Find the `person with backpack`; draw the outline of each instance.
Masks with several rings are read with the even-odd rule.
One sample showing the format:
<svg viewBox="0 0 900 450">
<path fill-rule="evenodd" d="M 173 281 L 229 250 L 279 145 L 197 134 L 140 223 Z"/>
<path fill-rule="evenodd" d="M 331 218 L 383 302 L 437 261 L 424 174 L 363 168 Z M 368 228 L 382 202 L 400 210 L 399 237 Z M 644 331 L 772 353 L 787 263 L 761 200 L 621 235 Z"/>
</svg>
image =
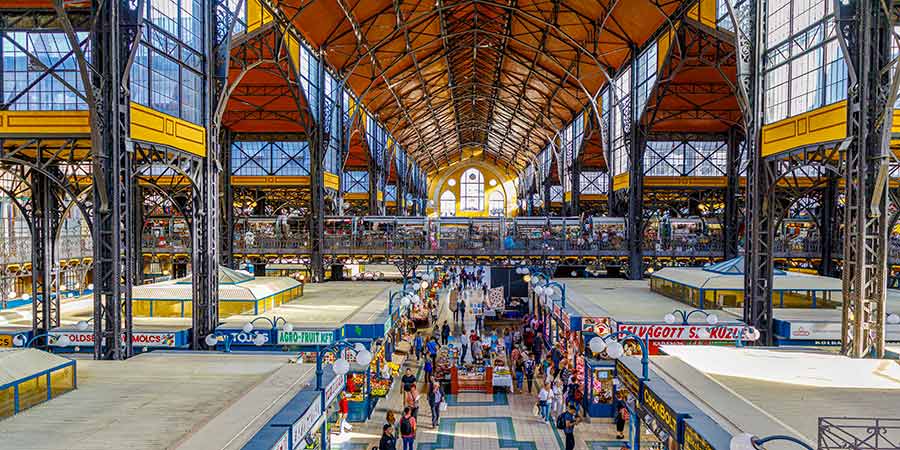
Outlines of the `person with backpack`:
<svg viewBox="0 0 900 450">
<path fill-rule="evenodd" d="M 450 334 L 451 329 L 449 325 L 445 320 L 441 328 L 441 339 L 442 345 L 447 345 Z"/>
<path fill-rule="evenodd" d="M 403 444 L 403 450 L 415 450 L 414 445 L 416 434 L 416 426 L 417 428 L 416 420 L 413 416 L 410 408 L 406 407 L 400 422 L 400 431 Z"/>
<path fill-rule="evenodd" d="M 527 383 L 528 393 L 531 394 L 532 392 L 532 386 L 534 381 L 535 369 L 536 362 L 534 358 L 536 357 L 532 354 L 531 357 L 526 356 L 524 364 L 525 374 L 526 379 Z"/>
<path fill-rule="evenodd" d="M 432 360 L 432 364 L 436 364 L 436 358 L 438 351 L 438 344 L 436 339 L 430 339 L 426 345 L 429 356 Z"/>
<path fill-rule="evenodd" d="M 630 414 L 625 404 L 624 393 L 620 391 L 617 396 L 617 399 L 615 407 L 615 415 L 616 439 L 624 439 L 624 429 L 626 424 L 630 418 Z"/>
<path fill-rule="evenodd" d="M 574 428 L 580 421 L 576 414 L 575 406 L 570 404 L 567 411 L 557 417 L 556 427 L 559 429 L 564 431 L 565 437 L 565 450 L 574 450 L 575 446 L 574 432 Z"/>
</svg>

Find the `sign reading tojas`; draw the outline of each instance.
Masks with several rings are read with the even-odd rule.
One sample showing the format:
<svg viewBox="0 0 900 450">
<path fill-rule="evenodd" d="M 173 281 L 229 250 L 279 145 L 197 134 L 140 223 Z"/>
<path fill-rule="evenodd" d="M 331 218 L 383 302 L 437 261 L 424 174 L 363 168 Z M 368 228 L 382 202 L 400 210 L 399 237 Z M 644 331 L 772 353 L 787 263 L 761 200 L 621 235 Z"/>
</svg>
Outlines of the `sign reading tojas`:
<svg viewBox="0 0 900 450">
<path fill-rule="evenodd" d="M 133 332 L 132 337 L 132 344 L 136 346 L 154 348 L 175 348 L 187 344 L 179 339 L 175 332 Z M 49 333 L 50 346 L 57 346 L 57 341 L 61 335 L 66 335 L 69 339 L 69 347 L 84 346 L 94 346 L 94 337 L 93 332 L 87 331 L 53 331 Z M 122 342 L 125 343 L 125 333 L 122 333 Z"/>
</svg>

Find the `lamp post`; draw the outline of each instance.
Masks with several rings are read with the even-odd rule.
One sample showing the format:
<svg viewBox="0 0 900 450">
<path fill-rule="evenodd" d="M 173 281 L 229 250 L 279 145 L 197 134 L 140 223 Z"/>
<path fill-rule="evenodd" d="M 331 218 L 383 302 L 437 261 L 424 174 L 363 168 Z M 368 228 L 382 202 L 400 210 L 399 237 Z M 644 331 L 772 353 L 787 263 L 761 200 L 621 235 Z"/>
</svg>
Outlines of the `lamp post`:
<svg viewBox="0 0 900 450">
<path fill-rule="evenodd" d="M 731 438 L 730 445 L 730 450 L 757 450 L 764 449 L 763 444 L 773 441 L 781 440 L 794 443 L 802 447 L 806 450 L 814 450 L 814 448 L 805 442 L 795 437 L 784 435 L 773 435 L 761 438 L 748 433 L 741 433 Z"/>
<path fill-rule="evenodd" d="M 623 335 L 626 339 L 633 339 L 638 343 L 641 349 L 642 381 L 649 381 L 649 353 L 646 343 L 639 337 L 631 331 L 621 330 L 612 333 L 603 337 L 597 336 L 593 338 L 589 341 L 589 346 L 593 353 L 600 353 L 606 350 L 607 355 L 614 359 L 619 359 L 625 354 L 623 345 L 617 341 L 606 342 Z"/>
<path fill-rule="evenodd" d="M 29 348 L 37 340 L 41 338 L 47 338 L 47 343 L 49 346 L 49 341 L 50 333 L 43 333 L 33 337 L 29 340 L 26 341 L 25 335 L 19 334 L 15 335 L 13 339 L 13 343 L 15 347 L 20 347 Z M 63 334 L 56 339 L 56 346 L 65 347 L 69 346 L 71 342 L 68 336 Z"/>
<path fill-rule="evenodd" d="M 253 319 L 249 321 L 243 325 L 242 330 L 245 333 L 249 333 L 253 331 L 255 323 L 261 320 L 268 322 L 271 326 L 271 330 L 276 330 L 280 321 L 284 323 L 282 329 L 287 332 L 293 332 L 293 325 L 287 321 L 284 317 L 276 316 L 271 318 L 267 317 L 260 316 Z"/>
<path fill-rule="evenodd" d="M 695 314 L 702 314 L 705 316 L 707 324 L 712 325 L 716 325 L 718 322 L 718 318 L 716 314 L 708 312 L 702 309 L 696 309 L 689 311 L 677 309 L 669 313 L 664 316 L 664 321 L 668 324 L 675 324 L 677 320 L 676 314 L 680 316 L 683 325 L 688 325 L 690 317 Z"/>
</svg>

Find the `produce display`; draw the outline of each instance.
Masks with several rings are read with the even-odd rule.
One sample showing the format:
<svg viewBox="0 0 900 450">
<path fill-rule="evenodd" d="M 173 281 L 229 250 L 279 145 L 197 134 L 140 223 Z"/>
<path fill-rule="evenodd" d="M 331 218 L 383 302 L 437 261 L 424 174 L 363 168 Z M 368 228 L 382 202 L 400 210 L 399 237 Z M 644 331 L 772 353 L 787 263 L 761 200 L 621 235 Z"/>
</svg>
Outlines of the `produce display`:
<svg viewBox="0 0 900 450">
<path fill-rule="evenodd" d="M 371 378 L 371 395 L 375 397 L 382 397 L 386 396 L 390 389 L 393 380 L 391 379 Z"/>
<path fill-rule="evenodd" d="M 365 374 L 361 373 L 348 373 L 347 387 L 351 386 L 355 387 L 352 393 L 364 393 L 366 384 Z"/>
<path fill-rule="evenodd" d="M 458 350 L 454 347 L 448 346 L 444 346 L 439 349 L 436 360 L 436 366 L 434 369 L 434 376 L 440 379 L 442 379 L 448 376 L 453 365 L 458 359 Z"/>
</svg>

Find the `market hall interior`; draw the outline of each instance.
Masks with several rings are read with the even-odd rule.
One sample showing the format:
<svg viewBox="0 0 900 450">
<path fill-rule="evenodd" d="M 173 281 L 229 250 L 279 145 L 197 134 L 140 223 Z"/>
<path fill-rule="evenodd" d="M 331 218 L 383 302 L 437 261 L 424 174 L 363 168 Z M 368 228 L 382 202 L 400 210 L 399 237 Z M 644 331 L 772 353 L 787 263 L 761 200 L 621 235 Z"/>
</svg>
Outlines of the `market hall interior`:
<svg viewBox="0 0 900 450">
<path fill-rule="evenodd" d="M 897 57 L 900 1 L 867 0 L 23 0 L 0 4 L 0 449 L 472 449 L 897 450 L 900 440 L 900 135 Z"/>
</svg>

